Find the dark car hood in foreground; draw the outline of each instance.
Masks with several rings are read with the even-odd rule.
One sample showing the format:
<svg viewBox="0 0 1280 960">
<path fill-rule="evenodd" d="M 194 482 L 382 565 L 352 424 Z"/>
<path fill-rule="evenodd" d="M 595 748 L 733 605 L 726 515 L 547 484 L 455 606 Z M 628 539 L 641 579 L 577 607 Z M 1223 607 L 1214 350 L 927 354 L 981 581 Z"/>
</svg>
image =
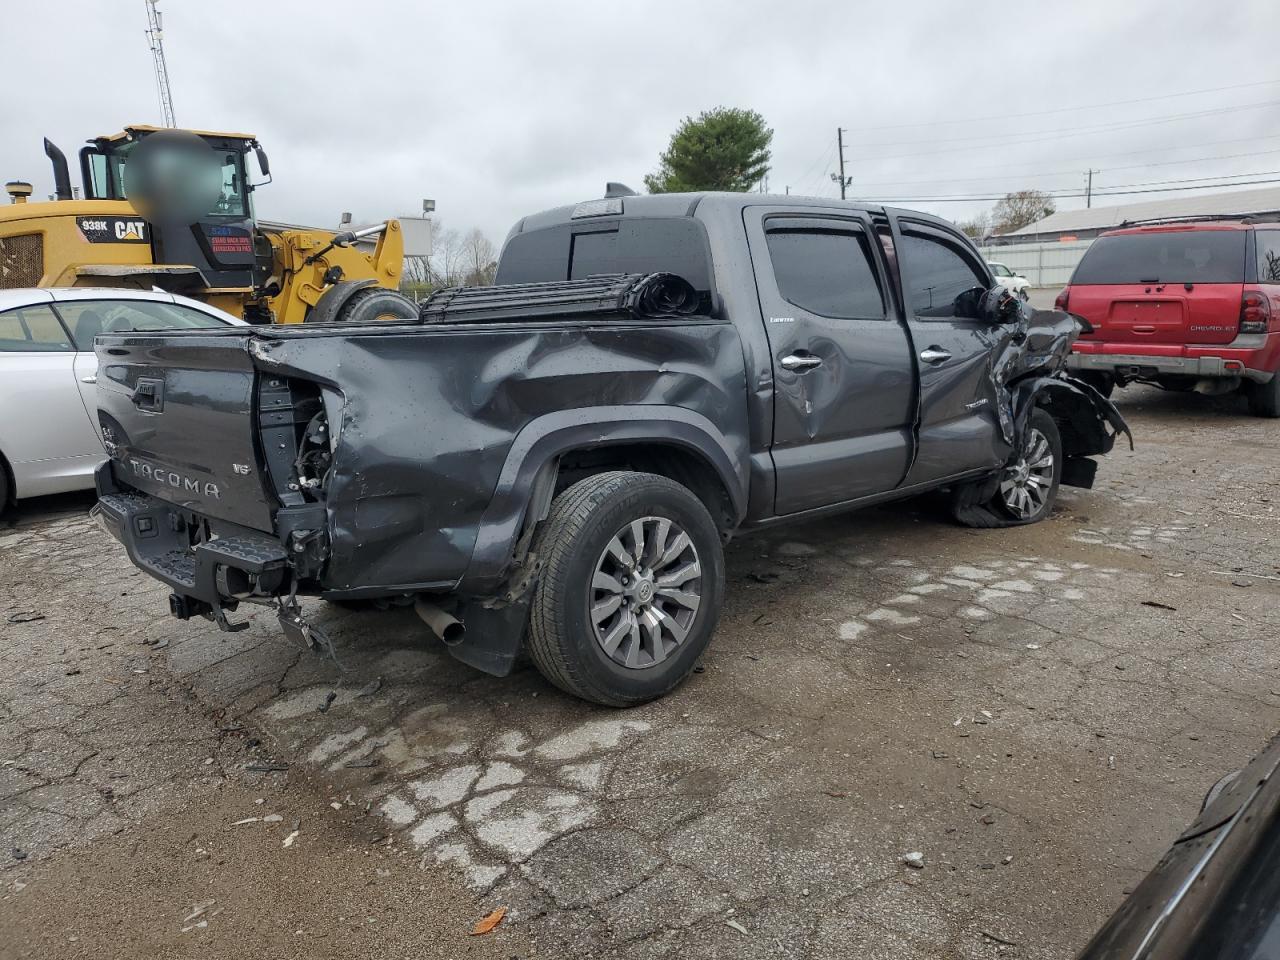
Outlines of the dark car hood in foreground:
<svg viewBox="0 0 1280 960">
<path fill-rule="evenodd" d="M 1280 956 L 1280 735 L 1225 786 L 1213 793 L 1199 816 L 1079 955 L 1079 960 L 1193 960 L 1272 960 Z"/>
</svg>

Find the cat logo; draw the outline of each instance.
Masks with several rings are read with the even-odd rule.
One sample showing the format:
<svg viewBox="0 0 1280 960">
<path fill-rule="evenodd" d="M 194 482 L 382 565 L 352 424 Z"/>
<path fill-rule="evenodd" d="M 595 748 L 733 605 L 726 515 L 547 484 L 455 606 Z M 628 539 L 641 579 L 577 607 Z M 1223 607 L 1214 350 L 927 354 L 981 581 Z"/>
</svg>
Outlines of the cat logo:
<svg viewBox="0 0 1280 960">
<path fill-rule="evenodd" d="M 133 217 L 91 216 L 81 216 L 76 218 L 81 235 L 90 243 L 149 243 L 148 226 L 145 220 Z"/>
<path fill-rule="evenodd" d="M 114 230 L 117 240 L 124 241 L 144 241 L 145 221 L 137 220 L 116 220 L 114 226 Z"/>
</svg>

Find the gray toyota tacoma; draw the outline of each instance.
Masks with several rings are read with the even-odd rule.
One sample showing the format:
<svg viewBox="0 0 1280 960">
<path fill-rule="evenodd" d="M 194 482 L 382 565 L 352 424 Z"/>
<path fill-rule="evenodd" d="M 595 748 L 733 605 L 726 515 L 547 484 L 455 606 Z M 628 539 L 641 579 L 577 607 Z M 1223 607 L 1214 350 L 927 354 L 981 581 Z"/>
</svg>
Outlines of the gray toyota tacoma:
<svg viewBox="0 0 1280 960">
<path fill-rule="evenodd" d="M 340 603 L 412 604 L 458 660 L 504 676 L 523 648 L 552 684 L 591 701 L 624 707 L 664 695 L 691 672 L 715 630 L 725 590 L 723 546 L 734 533 L 945 488 L 957 521 L 986 528 L 1034 522 L 1049 514 L 1060 483 L 1086 487 L 1125 423 L 1107 399 L 1063 372 L 1080 321 L 1062 311 L 1035 311 L 1003 292 L 973 245 L 949 223 L 925 214 L 854 203 L 749 194 L 634 195 L 612 187 L 607 197 L 526 217 L 508 235 L 494 287 L 438 291 L 416 321 L 108 334 L 98 336 L 100 424 L 109 459 L 99 471 L 97 516 L 141 569 L 170 586 L 173 615 L 206 617 L 234 631 L 237 607 L 250 602 L 274 607 L 287 634 L 324 646 L 297 599 L 309 595 Z"/>
</svg>

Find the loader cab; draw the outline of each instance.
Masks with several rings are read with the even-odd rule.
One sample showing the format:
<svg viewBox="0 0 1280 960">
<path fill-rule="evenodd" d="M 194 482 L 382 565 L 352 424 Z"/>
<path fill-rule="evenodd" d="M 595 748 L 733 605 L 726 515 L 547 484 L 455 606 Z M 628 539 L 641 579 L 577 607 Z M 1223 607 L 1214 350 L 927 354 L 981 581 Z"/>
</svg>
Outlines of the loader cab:
<svg viewBox="0 0 1280 960">
<path fill-rule="evenodd" d="M 213 150 L 221 175 L 221 187 L 214 205 L 194 223 L 139 222 L 135 227 L 150 243 L 156 265 L 190 265 L 197 272 L 190 277 L 193 285 L 215 289 L 253 287 L 258 256 L 252 197 L 254 185 L 249 178 L 248 154 L 254 151 L 260 173 L 269 178 L 269 168 L 265 154 L 253 135 L 190 130 Z M 131 154 L 143 140 L 165 128 L 131 126 L 118 133 L 92 139 L 81 149 L 79 157 L 85 199 L 126 200 L 125 174 Z"/>
</svg>

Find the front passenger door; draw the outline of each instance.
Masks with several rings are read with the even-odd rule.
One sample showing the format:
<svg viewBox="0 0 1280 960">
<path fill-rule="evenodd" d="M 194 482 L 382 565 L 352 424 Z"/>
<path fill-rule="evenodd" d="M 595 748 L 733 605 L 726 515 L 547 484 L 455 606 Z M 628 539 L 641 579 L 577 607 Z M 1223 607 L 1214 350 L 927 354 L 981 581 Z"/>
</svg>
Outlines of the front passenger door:
<svg viewBox="0 0 1280 960">
<path fill-rule="evenodd" d="M 900 218 L 895 223 L 894 238 L 906 308 L 919 374 L 918 451 L 905 484 L 926 483 L 977 469 L 994 467 L 1004 462 L 1009 451 L 999 426 L 996 389 L 990 372 L 991 355 L 1001 337 L 999 328 L 977 315 L 978 296 L 994 284 L 978 256 L 964 240 L 934 224 Z"/>
</svg>

